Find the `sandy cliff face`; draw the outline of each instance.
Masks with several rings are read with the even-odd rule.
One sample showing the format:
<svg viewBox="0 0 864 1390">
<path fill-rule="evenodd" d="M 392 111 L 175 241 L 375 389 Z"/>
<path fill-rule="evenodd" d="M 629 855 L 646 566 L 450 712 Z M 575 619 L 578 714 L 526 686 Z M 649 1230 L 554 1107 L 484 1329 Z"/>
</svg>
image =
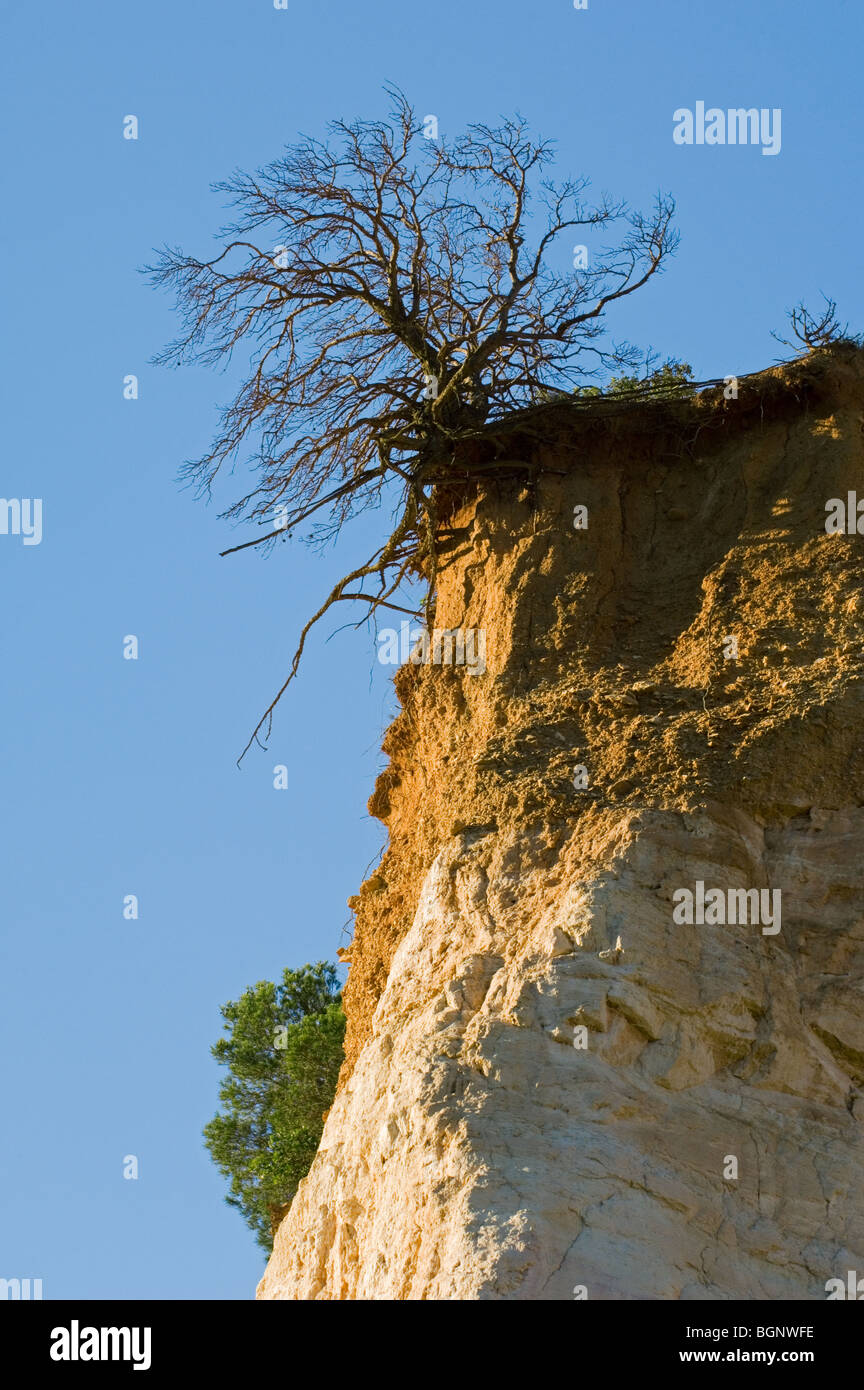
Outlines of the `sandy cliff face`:
<svg viewBox="0 0 864 1390">
<path fill-rule="evenodd" d="M 384 742 L 390 760 L 369 806 L 389 826 L 389 851 L 359 896 L 348 991 L 348 1060 L 316 1161 L 281 1227 L 258 1297 L 303 1299 L 595 1299 L 824 1298 L 827 1279 L 864 1269 L 861 1125 L 864 1117 L 864 747 L 863 536 L 825 533 L 826 502 L 864 489 L 862 354 L 838 353 L 742 382 L 738 398 L 548 418 L 540 438 L 511 431 L 501 455 L 533 464 L 530 486 L 511 478 L 457 498 L 436 620 L 440 627 L 485 630 L 486 674 L 430 664 L 403 668 L 396 679 L 403 709 Z M 698 921 L 697 885 L 716 893 Z M 587 507 L 587 529 L 574 529 L 574 507 Z"/>
</svg>

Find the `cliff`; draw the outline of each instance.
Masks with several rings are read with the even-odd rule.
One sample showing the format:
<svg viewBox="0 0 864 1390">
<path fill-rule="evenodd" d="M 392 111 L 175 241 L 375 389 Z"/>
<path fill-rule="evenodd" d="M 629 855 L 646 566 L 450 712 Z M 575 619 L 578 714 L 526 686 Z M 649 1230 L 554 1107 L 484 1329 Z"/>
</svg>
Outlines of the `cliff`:
<svg viewBox="0 0 864 1390">
<path fill-rule="evenodd" d="M 826 531 L 826 504 L 864 486 L 864 352 L 840 349 L 742 380 L 735 400 L 716 389 L 684 401 L 551 408 L 509 426 L 488 482 L 458 484 L 458 466 L 476 472 L 490 452 L 457 458 L 435 624 L 485 634 L 485 670 L 431 662 L 401 667 L 395 680 L 402 707 L 383 744 L 390 758 L 369 805 L 389 829 L 389 850 L 358 896 L 347 994 L 347 1062 L 316 1160 L 282 1224 L 258 1297 L 290 1299 L 824 1299 L 827 1279 L 864 1269 L 861 1126 L 864 1115 L 864 821 L 862 537 Z"/>
</svg>

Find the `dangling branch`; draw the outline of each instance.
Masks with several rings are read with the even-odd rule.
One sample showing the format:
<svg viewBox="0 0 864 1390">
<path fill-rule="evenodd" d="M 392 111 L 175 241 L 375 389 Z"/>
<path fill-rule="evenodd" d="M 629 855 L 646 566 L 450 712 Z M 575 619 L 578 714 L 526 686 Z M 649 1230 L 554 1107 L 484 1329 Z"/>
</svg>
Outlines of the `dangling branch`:
<svg viewBox="0 0 864 1390">
<path fill-rule="evenodd" d="M 297 673 L 307 637 L 311 630 L 336 602 L 353 601 L 362 596 L 344 593 L 346 586 L 355 580 L 374 575 L 386 577 L 387 572 L 397 560 L 397 552 L 402 542 L 410 535 L 417 522 L 415 499 L 409 495 L 401 520 L 385 545 L 366 563 L 340 579 L 318 610 L 303 627 L 287 678 L 259 720 L 237 761 L 239 766 L 253 742 L 257 742 L 259 733 L 266 723 L 267 727 L 265 738 L 269 738 L 274 710 Z M 403 563 L 396 581 L 383 597 L 362 595 L 370 605 L 366 617 L 367 621 L 380 606 L 385 606 L 384 598 L 396 588 L 414 559 L 413 552 Z"/>
</svg>

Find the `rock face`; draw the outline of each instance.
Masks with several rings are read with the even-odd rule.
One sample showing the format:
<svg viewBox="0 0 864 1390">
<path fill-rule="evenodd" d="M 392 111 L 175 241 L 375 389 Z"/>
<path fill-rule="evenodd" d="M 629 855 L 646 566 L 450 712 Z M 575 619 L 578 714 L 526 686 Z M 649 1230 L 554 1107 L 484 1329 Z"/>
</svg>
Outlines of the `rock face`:
<svg viewBox="0 0 864 1390">
<path fill-rule="evenodd" d="M 396 683 L 403 707 L 383 745 L 390 759 L 369 806 L 389 826 L 389 851 L 357 899 L 349 981 L 347 1062 L 316 1160 L 282 1224 L 258 1297 L 289 1299 L 825 1299 L 828 1279 L 864 1272 L 864 1188 L 861 1138 L 864 1115 L 864 817 L 862 536 L 826 533 L 826 503 L 864 489 L 864 353 L 834 351 L 742 381 L 735 401 L 709 394 L 686 403 L 548 413 L 538 434 L 511 428 L 497 452 L 532 469 L 453 492 L 436 621 L 443 627 L 485 631 L 485 673 L 433 662 L 400 668 Z"/>
</svg>

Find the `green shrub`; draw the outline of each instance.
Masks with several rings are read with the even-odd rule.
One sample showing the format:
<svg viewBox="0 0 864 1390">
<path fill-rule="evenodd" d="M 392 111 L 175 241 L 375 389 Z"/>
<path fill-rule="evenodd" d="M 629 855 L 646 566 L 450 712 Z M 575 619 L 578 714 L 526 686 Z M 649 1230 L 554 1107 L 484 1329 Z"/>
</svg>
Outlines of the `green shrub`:
<svg viewBox="0 0 864 1390">
<path fill-rule="evenodd" d="M 644 377 L 625 375 L 612 377 L 605 387 L 587 386 L 576 388 L 573 394 L 580 399 L 615 396 L 636 393 L 649 393 L 652 397 L 668 395 L 673 396 L 680 394 L 680 387 L 692 383 L 692 369 L 690 365 L 670 358 L 660 367 Z"/>
<path fill-rule="evenodd" d="M 332 1103 L 344 1051 L 345 1020 L 335 966 L 322 961 L 284 972 L 281 984 L 261 981 L 221 1008 L 227 1037 L 220 1038 L 210 1052 L 229 1071 L 218 1092 L 222 1110 L 203 1129 L 210 1156 L 231 1185 L 227 1202 L 241 1212 L 263 1249 L 270 1251 L 275 1229 L 313 1161 L 321 1136 L 325 1112 Z"/>
</svg>

